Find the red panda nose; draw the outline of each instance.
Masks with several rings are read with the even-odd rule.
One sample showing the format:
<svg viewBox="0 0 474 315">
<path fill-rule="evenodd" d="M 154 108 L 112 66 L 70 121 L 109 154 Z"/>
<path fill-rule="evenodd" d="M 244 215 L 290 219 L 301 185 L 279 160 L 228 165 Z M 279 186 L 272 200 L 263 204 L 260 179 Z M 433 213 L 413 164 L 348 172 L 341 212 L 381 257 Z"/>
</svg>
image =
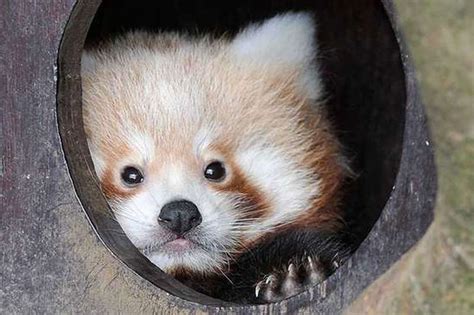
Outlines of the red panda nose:
<svg viewBox="0 0 474 315">
<path fill-rule="evenodd" d="M 159 215 L 158 220 L 159 224 L 160 224 L 176 234 L 180 236 L 197 226 L 202 222 L 202 218 L 197 206 L 193 203 L 187 200 L 179 200 L 170 202 L 164 205 Z"/>
</svg>

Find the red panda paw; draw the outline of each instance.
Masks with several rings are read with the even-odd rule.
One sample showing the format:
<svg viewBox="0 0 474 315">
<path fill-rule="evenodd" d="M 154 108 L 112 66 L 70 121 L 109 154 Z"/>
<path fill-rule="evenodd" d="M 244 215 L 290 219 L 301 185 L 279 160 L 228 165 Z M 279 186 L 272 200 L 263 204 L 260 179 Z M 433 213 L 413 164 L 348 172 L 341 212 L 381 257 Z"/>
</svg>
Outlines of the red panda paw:
<svg viewBox="0 0 474 315">
<path fill-rule="evenodd" d="M 326 269 L 317 258 L 307 256 L 305 259 L 289 263 L 287 267 L 284 267 L 280 270 L 276 270 L 267 276 L 261 281 L 256 284 L 255 289 L 255 297 L 262 303 L 267 303 L 279 301 L 290 297 L 303 291 L 309 286 L 314 285 L 322 281 L 326 278 Z"/>
</svg>

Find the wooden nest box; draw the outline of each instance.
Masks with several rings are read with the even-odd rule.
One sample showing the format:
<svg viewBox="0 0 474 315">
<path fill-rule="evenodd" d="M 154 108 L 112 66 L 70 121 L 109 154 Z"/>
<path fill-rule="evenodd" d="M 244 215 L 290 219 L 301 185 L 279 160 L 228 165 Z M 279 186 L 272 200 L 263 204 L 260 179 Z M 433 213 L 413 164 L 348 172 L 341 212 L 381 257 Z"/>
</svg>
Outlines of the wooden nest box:
<svg viewBox="0 0 474 315">
<path fill-rule="evenodd" d="M 234 313 L 271 312 L 339 313 L 418 241 L 432 221 L 436 182 L 433 154 L 424 111 L 417 88 L 414 71 L 398 26 L 392 2 L 388 0 L 332 1 L 320 0 L 284 1 L 183 1 L 68 0 L 64 1 L 36 1 L 2 2 L 0 12 L 2 17 L 0 85 L 2 133 L 0 246 L 2 253 L 0 272 L 2 280 L 0 312 L 107 312 Z M 263 19 L 288 10 L 314 12 L 318 26 L 318 41 L 323 53 L 320 59 L 322 75 L 327 92 L 331 118 L 335 123 L 343 143 L 353 157 L 358 176 L 345 203 L 350 207 L 360 245 L 348 262 L 322 283 L 287 300 L 267 305 L 234 305 L 199 294 L 164 274 L 137 252 L 128 240 L 116 232 L 119 224 L 109 219 L 107 204 L 91 174 L 93 168 L 82 126 L 80 68 L 81 53 L 85 44 L 93 44 L 104 37 L 132 28 L 159 30 L 191 30 L 233 33 L 248 22 Z"/>
</svg>

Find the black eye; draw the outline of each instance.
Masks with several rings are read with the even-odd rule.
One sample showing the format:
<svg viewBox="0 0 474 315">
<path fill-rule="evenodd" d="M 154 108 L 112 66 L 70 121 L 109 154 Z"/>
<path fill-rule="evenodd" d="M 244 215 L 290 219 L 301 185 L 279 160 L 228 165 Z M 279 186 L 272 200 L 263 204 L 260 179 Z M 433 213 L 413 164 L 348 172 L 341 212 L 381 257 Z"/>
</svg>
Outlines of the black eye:
<svg viewBox="0 0 474 315">
<path fill-rule="evenodd" d="M 213 181 L 221 181 L 225 178 L 226 172 L 224 166 L 221 162 L 216 161 L 209 164 L 206 168 L 204 172 L 204 175 L 208 180 Z"/>
<path fill-rule="evenodd" d="M 139 184 L 143 182 L 144 178 L 140 171 L 136 168 L 131 166 L 126 166 L 123 170 L 121 174 L 121 179 L 122 177 L 123 182 L 129 186 L 134 186 Z"/>
</svg>

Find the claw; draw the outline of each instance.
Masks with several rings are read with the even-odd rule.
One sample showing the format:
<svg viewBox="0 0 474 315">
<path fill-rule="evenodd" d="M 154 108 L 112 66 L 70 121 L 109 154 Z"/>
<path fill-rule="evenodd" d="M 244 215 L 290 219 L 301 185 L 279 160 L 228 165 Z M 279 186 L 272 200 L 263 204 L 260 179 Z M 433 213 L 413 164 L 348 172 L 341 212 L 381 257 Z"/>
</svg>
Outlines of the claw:
<svg viewBox="0 0 474 315">
<path fill-rule="evenodd" d="M 307 259 L 307 264 L 305 264 L 305 268 L 308 275 L 308 284 L 313 284 L 321 282 L 324 278 L 324 274 L 320 271 L 318 267 L 318 263 L 313 260 L 310 256 L 307 256 L 306 261 Z"/>
<path fill-rule="evenodd" d="M 258 282 L 255 288 L 255 297 L 258 298 L 263 285 L 264 285 L 264 281 L 259 281 L 261 282 Z"/>
<path fill-rule="evenodd" d="M 268 276 L 265 282 L 266 284 L 270 284 L 270 286 L 271 288 L 275 288 L 277 285 L 277 280 L 278 280 L 276 276 L 272 274 L 269 276 Z"/>
<path fill-rule="evenodd" d="M 332 263 L 335 269 L 339 268 L 340 265 L 338 257 L 339 256 L 338 253 L 336 253 L 333 258 L 333 262 Z"/>
<path fill-rule="evenodd" d="M 288 267 L 288 277 L 293 278 L 297 278 L 297 270 L 294 264 L 292 262 Z"/>
<path fill-rule="evenodd" d="M 265 287 L 262 291 L 263 293 L 262 298 L 267 302 L 273 302 L 281 299 L 281 297 L 278 288 L 279 282 L 278 284 L 278 279 L 274 274 L 270 274 L 265 281 Z"/>
<path fill-rule="evenodd" d="M 326 266 L 316 257 L 308 255 L 304 255 L 302 260 L 296 260 L 298 264 L 291 260 L 282 269 L 276 270 L 267 276 L 255 285 L 255 296 L 258 300 L 266 302 L 274 302 L 292 296 L 301 292 L 309 285 L 313 285 L 322 282 L 326 277 Z M 332 263 L 336 268 L 339 267 L 339 261 L 335 259 Z"/>
<path fill-rule="evenodd" d="M 309 269 L 309 271 L 314 271 L 316 270 L 316 266 L 313 260 L 310 256 L 307 256 L 307 269 Z"/>
<path fill-rule="evenodd" d="M 292 296 L 302 291 L 303 287 L 298 276 L 298 271 L 296 266 L 292 262 L 288 267 L 288 272 L 282 284 L 281 288 L 282 294 L 286 297 Z"/>
</svg>

